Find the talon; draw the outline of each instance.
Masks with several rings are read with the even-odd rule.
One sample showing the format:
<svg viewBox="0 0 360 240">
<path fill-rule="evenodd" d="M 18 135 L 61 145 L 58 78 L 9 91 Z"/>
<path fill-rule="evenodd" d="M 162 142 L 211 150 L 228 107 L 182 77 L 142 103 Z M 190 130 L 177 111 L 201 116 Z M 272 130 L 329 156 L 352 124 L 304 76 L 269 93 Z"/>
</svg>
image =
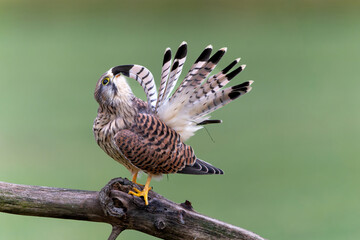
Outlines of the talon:
<svg viewBox="0 0 360 240">
<path fill-rule="evenodd" d="M 136 193 L 140 193 L 142 191 L 138 189 L 137 188 L 133 187 L 133 189 Z"/>
<path fill-rule="evenodd" d="M 150 189 L 151 191 L 151 187 L 149 187 L 151 179 L 151 177 L 149 174 L 147 181 L 143 190 L 141 191 L 134 187 L 133 189 L 134 191 L 131 191 L 131 190 L 127 193 L 138 197 L 143 197 L 145 202 L 145 205 L 148 205 L 148 193 Z M 135 191 L 137 192 L 135 194 L 134 190 Z"/>
<path fill-rule="evenodd" d="M 145 205 L 148 205 L 148 193 L 149 189 L 146 190 L 145 188 L 143 191 L 139 191 L 138 193 L 132 192 L 134 191 L 129 191 L 129 194 L 139 197 L 143 197 L 145 202 Z"/>
<path fill-rule="evenodd" d="M 130 190 L 128 193 L 128 194 L 136 196 L 139 196 L 139 193 L 135 193 L 135 192 Z"/>
</svg>

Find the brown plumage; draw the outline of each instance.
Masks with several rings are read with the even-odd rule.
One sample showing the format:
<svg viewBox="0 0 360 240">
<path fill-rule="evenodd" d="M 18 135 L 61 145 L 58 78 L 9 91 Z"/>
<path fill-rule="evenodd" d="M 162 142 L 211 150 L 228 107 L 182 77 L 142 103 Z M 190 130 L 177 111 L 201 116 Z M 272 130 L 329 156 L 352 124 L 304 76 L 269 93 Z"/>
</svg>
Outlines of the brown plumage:
<svg viewBox="0 0 360 240">
<path fill-rule="evenodd" d="M 196 159 L 195 155 L 192 148 L 184 144 L 180 139 L 180 135 L 170 128 L 154 115 L 140 113 L 135 117 L 135 121 L 129 129 L 124 129 L 117 132 L 114 138 L 114 141 L 116 145 L 125 157 L 136 167 L 144 171 L 155 175 L 175 173 L 183 169 L 187 165 L 193 165 Z"/>
<path fill-rule="evenodd" d="M 184 41 L 180 46 L 175 56 L 174 63 L 171 65 L 171 49 L 166 50 L 163 63 L 161 86 L 159 92 L 159 99 L 157 98 L 155 82 L 150 71 L 144 67 L 137 65 L 125 65 L 114 67 L 100 77 L 97 83 L 94 95 L 99 105 L 98 114 L 94 122 L 93 131 L 98 145 L 111 157 L 125 166 L 133 175 L 133 180 L 136 184 L 137 172 L 142 171 L 149 175 L 143 191 L 137 189 L 128 193 L 138 196 L 143 196 L 147 206 L 148 202 L 147 194 L 150 189 L 149 185 L 152 176 L 173 173 L 198 174 L 223 174 L 222 170 L 204 161 L 197 159 L 192 148 L 183 142 L 191 136 L 205 124 L 222 122 L 218 120 L 209 120 L 208 114 L 234 100 L 241 95 L 251 90 L 252 80 L 230 88 L 222 89 L 227 83 L 245 67 L 244 65 L 229 73 L 230 69 L 239 62 L 239 58 L 217 74 L 206 79 L 225 53 L 226 49 L 221 49 L 210 58 L 212 47 L 208 46 L 196 61 L 186 77 L 178 88 L 175 94 L 171 94 L 179 77 L 186 58 L 187 45 Z M 123 76 L 129 77 L 138 81 L 144 89 L 147 96 L 147 103 L 135 97 Z"/>
</svg>

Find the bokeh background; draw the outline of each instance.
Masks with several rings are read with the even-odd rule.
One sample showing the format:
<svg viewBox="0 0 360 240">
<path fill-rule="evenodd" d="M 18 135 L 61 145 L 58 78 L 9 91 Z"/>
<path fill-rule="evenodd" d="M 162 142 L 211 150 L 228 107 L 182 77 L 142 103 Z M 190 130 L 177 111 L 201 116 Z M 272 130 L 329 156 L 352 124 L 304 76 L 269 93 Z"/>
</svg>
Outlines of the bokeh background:
<svg viewBox="0 0 360 240">
<path fill-rule="evenodd" d="M 98 107 L 93 97 L 95 84 L 100 75 L 111 67 L 123 64 L 140 64 L 148 67 L 159 80 L 163 52 L 167 46 L 176 49 L 184 39 L 189 43 L 188 60 L 184 69 L 188 69 L 206 45 L 213 44 L 215 49 L 227 46 L 228 52 L 216 70 L 221 69 L 237 57 L 242 57 L 241 63 L 247 63 L 247 69 L 233 80 L 233 84 L 248 80 L 255 80 L 253 91 L 213 114 L 213 119 L 223 119 L 223 124 L 209 126 L 190 139 L 187 143 L 193 146 L 199 157 L 225 170 L 225 176 L 202 176 L 170 175 L 159 181 L 151 181 L 155 191 L 176 202 L 191 201 L 198 212 L 253 231 L 268 239 L 327 239 L 360 239 L 360 126 L 359 96 L 360 34 L 360 5 L 358 1 L 157 1 L 2 1 L 0 3 L 0 181 L 24 184 L 91 190 L 100 190 L 112 177 L 131 177 L 126 169 L 111 159 L 96 145 L 92 132 L 92 123 Z M 107 224 L 0 214 L 0 239 L 90 239 L 106 239 L 111 229 Z M 124 231 L 120 239 L 155 239 L 139 232 Z M 142 90 L 135 81 L 130 81 L 135 93 L 143 97 Z"/>
</svg>

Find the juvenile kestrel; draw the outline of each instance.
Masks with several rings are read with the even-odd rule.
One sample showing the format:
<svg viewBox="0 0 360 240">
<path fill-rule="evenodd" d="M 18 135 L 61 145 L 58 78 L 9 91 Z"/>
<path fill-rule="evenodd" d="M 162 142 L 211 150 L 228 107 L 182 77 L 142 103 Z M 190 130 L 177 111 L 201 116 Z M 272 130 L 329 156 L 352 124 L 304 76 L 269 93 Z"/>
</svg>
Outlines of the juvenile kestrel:
<svg viewBox="0 0 360 240">
<path fill-rule="evenodd" d="M 223 174 L 222 170 L 196 157 L 192 148 L 183 143 L 205 124 L 220 123 L 220 120 L 209 120 L 209 114 L 225 105 L 251 90 L 252 80 L 227 88 L 222 88 L 232 79 L 246 67 L 242 65 L 229 72 L 241 59 L 236 59 L 218 73 L 209 77 L 210 74 L 225 53 L 227 49 L 223 47 L 210 57 L 212 50 L 212 45 L 207 46 L 192 66 L 188 73 L 177 89 L 172 93 L 183 68 L 187 53 L 187 43 L 183 42 L 179 47 L 172 64 L 171 57 L 171 49 L 167 48 L 164 55 L 161 77 L 160 88 L 157 95 L 153 74 L 146 68 L 139 65 L 125 65 L 113 67 L 102 75 L 96 85 L 94 96 L 99 105 L 98 113 L 93 126 L 93 131 L 98 145 L 111 157 L 125 166 L 132 174 L 132 180 L 135 184 L 138 172 L 143 171 L 149 175 L 142 191 L 135 189 L 128 193 L 137 196 L 143 196 L 146 205 L 148 205 L 148 192 L 151 188 L 149 187 L 152 176 L 172 173 L 195 174 Z M 135 97 L 124 76 L 137 80 L 143 88 L 147 97 L 147 103 Z"/>
</svg>

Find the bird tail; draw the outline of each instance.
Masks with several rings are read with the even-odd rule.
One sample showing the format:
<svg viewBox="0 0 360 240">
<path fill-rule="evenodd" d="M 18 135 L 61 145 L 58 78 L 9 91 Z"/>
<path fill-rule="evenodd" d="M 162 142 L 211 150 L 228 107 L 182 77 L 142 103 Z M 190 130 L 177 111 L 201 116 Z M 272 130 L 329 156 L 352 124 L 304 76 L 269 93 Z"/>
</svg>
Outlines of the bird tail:
<svg viewBox="0 0 360 240">
<path fill-rule="evenodd" d="M 192 66 L 184 79 L 172 95 L 170 94 L 174 87 L 173 81 L 176 82 L 182 70 L 182 65 L 185 63 L 187 46 L 185 41 L 180 46 L 174 60 L 171 70 L 176 76 L 175 80 L 171 80 L 172 73 L 165 84 L 166 74 L 171 62 L 171 53 L 169 56 L 169 47 L 165 52 L 162 78 L 161 86 L 165 86 L 163 90 L 160 86 L 159 94 L 164 98 L 158 100 L 155 111 L 162 121 L 179 133 L 184 141 L 191 137 L 198 130 L 205 124 L 216 123 L 220 123 L 222 120 L 209 120 L 209 114 L 214 111 L 222 107 L 241 96 L 250 91 L 253 81 L 249 81 L 236 85 L 232 87 L 224 88 L 230 81 L 246 67 L 246 65 L 241 65 L 232 70 L 238 63 L 241 59 L 237 58 L 221 71 L 215 75 L 209 76 L 226 52 L 227 48 L 222 48 L 211 56 L 212 46 L 210 45 L 206 47 Z M 181 58 L 181 68 L 174 63 L 179 62 Z M 168 85 L 171 90 L 166 90 Z M 168 94 L 161 94 L 163 92 Z"/>
<path fill-rule="evenodd" d="M 212 174 L 224 174 L 223 170 L 220 169 L 215 167 L 212 165 L 211 164 L 197 158 L 193 165 L 189 166 L 191 165 L 184 166 L 186 167 L 176 173 L 189 174 L 199 175 Z"/>
</svg>

